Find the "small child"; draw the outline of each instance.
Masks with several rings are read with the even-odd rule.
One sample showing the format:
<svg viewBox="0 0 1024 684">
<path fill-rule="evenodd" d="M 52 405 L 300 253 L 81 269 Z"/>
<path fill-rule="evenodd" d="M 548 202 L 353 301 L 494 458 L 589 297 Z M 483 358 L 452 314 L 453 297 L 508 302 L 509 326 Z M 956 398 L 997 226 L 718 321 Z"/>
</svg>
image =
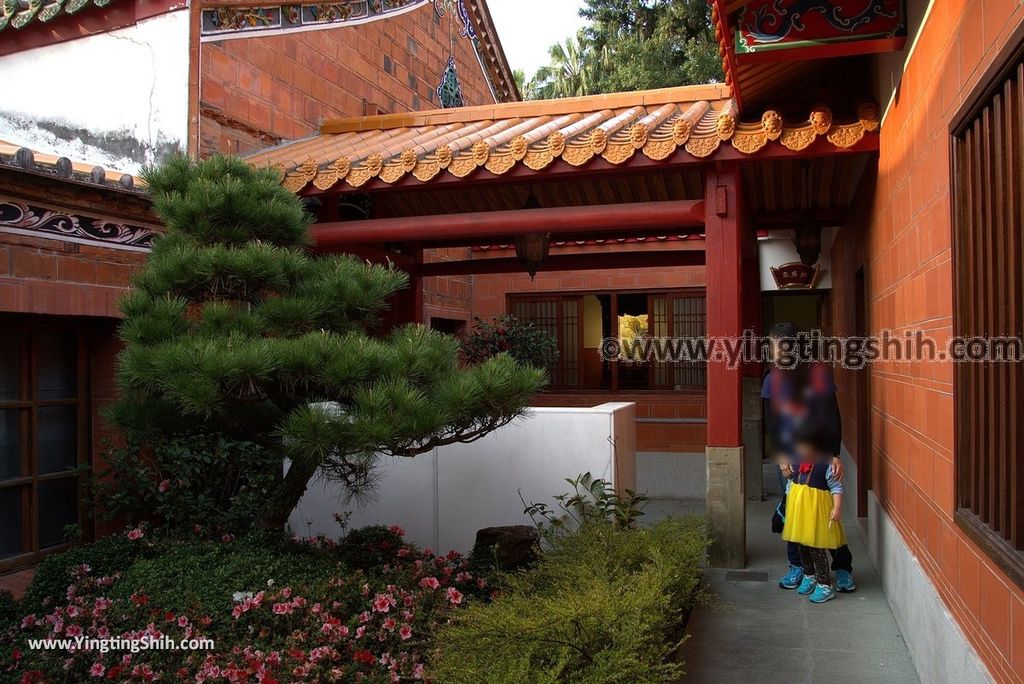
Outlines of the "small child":
<svg viewBox="0 0 1024 684">
<path fill-rule="evenodd" d="M 796 429 L 795 445 L 800 461 L 793 469 L 786 502 L 786 517 L 782 535 L 785 540 L 799 544 L 799 553 L 804 576 L 798 590 L 801 595 L 810 595 L 810 603 L 823 603 L 836 597 L 836 592 L 831 571 L 829 550 L 845 546 L 846 540 L 841 521 L 842 501 L 844 491 L 841 482 L 834 477 L 827 437 L 814 421 L 806 421 Z"/>
</svg>

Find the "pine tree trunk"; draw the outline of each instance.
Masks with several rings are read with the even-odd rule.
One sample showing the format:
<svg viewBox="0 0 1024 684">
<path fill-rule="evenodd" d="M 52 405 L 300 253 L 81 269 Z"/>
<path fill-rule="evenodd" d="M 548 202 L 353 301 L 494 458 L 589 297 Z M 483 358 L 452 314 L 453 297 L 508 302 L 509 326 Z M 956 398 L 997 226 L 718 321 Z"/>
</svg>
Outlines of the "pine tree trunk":
<svg viewBox="0 0 1024 684">
<path fill-rule="evenodd" d="M 285 526 L 291 513 L 295 508 L 303 495 L 309 482 L 316 472 L 318 465 L 293 461 L 274 497 L 268 504 L 259 523 L 263 528 L 275 530 L 282 530 Z"/>
</svg>

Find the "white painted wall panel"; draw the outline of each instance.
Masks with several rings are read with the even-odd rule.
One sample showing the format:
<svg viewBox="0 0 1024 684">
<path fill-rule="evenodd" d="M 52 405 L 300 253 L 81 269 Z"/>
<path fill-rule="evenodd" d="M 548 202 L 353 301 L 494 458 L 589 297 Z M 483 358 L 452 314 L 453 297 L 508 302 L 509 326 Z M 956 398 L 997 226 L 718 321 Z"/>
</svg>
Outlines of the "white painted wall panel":
<svg viewBox="0 0 1024 684">
<path fill-rule="evenodd" d="M 553 497 L 568 490 L 565 478 L 588 472 L 624 487 L 635 487 L 635 404 L 613 403 L 591 408 L 533 408 L 528 417 L 494 432 L 474 443 L 448 446 L 412 459 L 389 459 L 384 462 L 375 498 L 362 504 L 345 502 L 339 486 L 321 481 L 312 484 L 290 518 L 290 526 L 294 534 L 338 536 L 340 529 L 332 518 L 337 512 L 352 511 L 352 528 L 373 524 L 398 524 L 405 528 L 410 539 L 419 545 L 441 551 L 453 549 L 466 553 L 471 549 L 478 529 L 490 526 L 530 524 L 518 492 L 528 502 L 555 503 Z"/>
</svg>

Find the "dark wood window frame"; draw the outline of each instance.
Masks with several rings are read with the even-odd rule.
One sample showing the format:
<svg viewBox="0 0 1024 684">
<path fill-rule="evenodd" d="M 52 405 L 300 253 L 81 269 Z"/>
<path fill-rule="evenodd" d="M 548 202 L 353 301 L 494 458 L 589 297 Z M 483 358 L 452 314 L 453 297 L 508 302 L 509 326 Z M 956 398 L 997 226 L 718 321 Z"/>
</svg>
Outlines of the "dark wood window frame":
<svg viewBox="0 0 1024 684">
<path fill-rule="evenodd" d="M 16 335 L 26 342 L 20 348 L 20 397 L 15 400 L 0 400 L 0 410 L 15 410 L 19 412 L 21 462 L 22 472 L 20 476 L 0 480 L 0 489 L 18 489 L 22 491 L 22 541 L 28 540 L 30 548 L 21 553 L 0 559 L 0 573 L 36 564 L 46 555 L 69 548 L 66 542 L 41 548 L 39 522 L 39 485 L 44 483 L 74 478 L 77 495 L 77 521 L 87 539 L 91 537 L 91 522 L 88 518 L 83 483 L 91 464 L 91 421 L 89 403 L 87 327 L 76 323 L 58 323 L 34 317 L 0 315 L 0 326 L 6 335 Z M 37 439 L 40 409 L 63 406 L 75 406 L 75 469 L 68 468 L 49 473 L 40 473 Z M 69 335 L 75 338 L 75 374 L 76 388 L 74 397 L 43 399 L 38 398 L 39 356 L 38 337 L 48 334 Z"/>
<path fill-rule="evenodd" d="M 1005 50 L 986 72 L 950 124 L 951 194 L 953 229 L 953 272 L 956 279 L 953 324 L 956 337 L 1018 335 L 1024 333 L 1024 279 L 1021 266 L 1024 255 L 1024 109 L 1024 25 L 1016 31 Z M 959 363 L 954 372 L 955 494 L 955 521 L 1018 585 L 1024 587 L 1024 371 L 1018 363 Z"/>
<path fill-rule="evenodd" d="M 582 301 L 585 296 L 610 296 L 612 300 L 611 315 L 613 319 L 618 315 L 616 295 L 648 295 L 650 301 L 659 296 L 668 297 L 669 316 L 667 337 L 672 337 L 675 333 L 672 322 L 672 307 L 675 298 L 686 298 L 703 297 L 705 301 L 704 315 L 706 324 L 706 288 L 700 287 L 669 288 L 605 289 L 593 290 L 559 290 L 515 293 L 506 293 L 506 311 L 513 315 L 515 302 L 550 300 L 555 298 L 560 304 L 567 299 L 579 300 L 578 315 L 579 332 L 576 351 L 578 360 L 583 358 L 583 310 Z M 656 392 L 661 394 L 667 391 L 680 392 L 702 392 L 706 390 L 706 371 L 702 375 L 705 385 L 686 386 L 677 391 L 671 386 L 654 386 L 653 380 L 656 373 L 655 364 L 651 364 L 650 375 L 652 383 L 651 389 L 629 389 L 630 393 Z M 565 385 L 560 377 L 548 388 L 552 391 L 563 392 L 579 391 L 589 393 L 597 391 L 618 392 L 618 372 L 612 372 L 612 389 L 595 390 Z M 562 340 L 559 339 L 560 353 L 564 353 Z"/>
</svg>

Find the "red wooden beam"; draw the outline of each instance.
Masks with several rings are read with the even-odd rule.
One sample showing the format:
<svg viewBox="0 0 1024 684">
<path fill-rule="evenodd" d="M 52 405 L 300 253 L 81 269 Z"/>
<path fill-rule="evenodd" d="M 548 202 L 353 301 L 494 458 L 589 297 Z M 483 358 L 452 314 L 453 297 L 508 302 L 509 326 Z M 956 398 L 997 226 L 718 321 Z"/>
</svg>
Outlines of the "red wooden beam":
<svg viewBox="0 0 1024 684">
<path fill-rule="evenodd" d="M 346 247 L 406 242 L 428 242 L 472 239 L 481 244 L 525 234 L 548 233 L 554 236 L 578 233 L 596 234 L 665 229 L 669 233 L 685 228 L 702 226 L 704 219 L 704 202 L 700 200 L 679 200 L 674 201 L 486 212 L 338 222 L 317 224 L 311 229 L 318 252 L 343 251 Z"/>
<path fill-rule="evenodd" d="M 709 170 L 706 181 L 706 199 L 716 207 L 708 212 L 705 233 L 705 247 L 707 255 L 707 335 L 712 338 L 740 338 L 743 331 L 743 242 L 744 220 L 743 211 L 742 176 L 738 165 L 731 164 L 719 169 Z M 707 431 L 708 447 L 742 447 L 741 394 L 741 367 L 730 368 L 725 358 L 710 359 L 707 365 Z"/>
<path fill-rule="evenodd" d="M 705 265 L 705 253 L 701 250 L 671 250 L 667 251 L 643 251 L 550 255 L 538 270 L 542 272 L 557 272 L 598 269 L 626 269 Z M 419 267 L 419 274 L 424 277 L 509 273 L 520 273 L 526 270 L 515 256 L 459 261 L 438 262 L 423 264 Z"/>
</svg>

